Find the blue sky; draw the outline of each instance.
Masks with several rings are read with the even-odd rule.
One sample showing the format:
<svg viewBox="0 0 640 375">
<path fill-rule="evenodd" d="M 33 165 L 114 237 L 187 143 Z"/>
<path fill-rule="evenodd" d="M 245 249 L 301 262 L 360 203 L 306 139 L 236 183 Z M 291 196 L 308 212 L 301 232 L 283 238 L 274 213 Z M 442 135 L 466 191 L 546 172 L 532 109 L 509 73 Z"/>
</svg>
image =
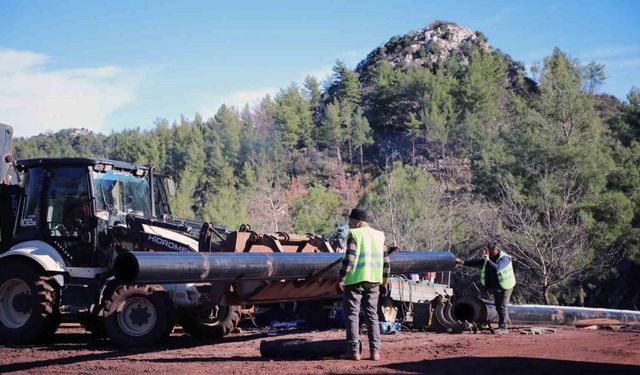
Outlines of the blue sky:
<svg viewBox="0 0 640 375">
<path fill-rule="evenodd" d="M 239 106 L 282 88 L 310 73 L 324 79 L 337 57 L 354 66 L 371 50 L 396 35 L 419 29 L 437 19 L 449 20 L 486 34 L 493 46 L 528 64 L 540 61 L 557 46 L 586 64 L 594 60 L 606 65 L 608 78 L 602 90 L 623 99 L 632 86 L 640 86 L 640 2 L 636 1 L 392 1 L 142 1 L 36 1 L 0 0 L 0 121 L 15 126 L 19 137 L 67 127 L 84 127 L 103 132 L 135 127 L 150 128 L 156 118 L 177 119 L 182 114 L 190 118 L 197 112 L 210 117 L 223 102 Z"/>
</svg>

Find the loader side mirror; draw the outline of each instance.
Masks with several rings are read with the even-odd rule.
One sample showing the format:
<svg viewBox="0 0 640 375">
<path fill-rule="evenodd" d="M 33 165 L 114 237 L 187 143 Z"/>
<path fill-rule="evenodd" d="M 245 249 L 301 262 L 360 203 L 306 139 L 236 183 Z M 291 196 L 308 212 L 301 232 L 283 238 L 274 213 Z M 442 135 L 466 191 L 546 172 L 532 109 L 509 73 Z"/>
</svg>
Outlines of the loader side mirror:
<svg viewBox="0 0 640 375">
<path fill-rule="evenodd" d="M 171 178 L 167 178 L 166 180 L 168 192 L 168 195 L 173 198 L 174 197 L 176 196 L 176 188 L 175 181 Z"/>
</svg>

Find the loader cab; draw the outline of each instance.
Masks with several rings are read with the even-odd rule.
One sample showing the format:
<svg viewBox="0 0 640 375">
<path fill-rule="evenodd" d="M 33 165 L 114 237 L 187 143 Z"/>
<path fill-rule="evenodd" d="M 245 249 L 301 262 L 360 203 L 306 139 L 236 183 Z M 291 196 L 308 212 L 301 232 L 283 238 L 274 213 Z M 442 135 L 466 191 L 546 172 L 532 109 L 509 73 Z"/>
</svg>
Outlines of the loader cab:
<svg viewBox="0 0 640 375">
<path fill-rule="evenodd" d="M 103 267 L 107 266 L 113 251 L 112 237 L 109 231 L 119 225 L 126 226 L 126 214 L 132 214 L 142 216 L 150 216 L 149 195 L 149 187 L 146 177 L 147 170 L 145 166 L 117 161 L 80 158 L 48 158 L 23 160 L 17 163 L 23 174 L 23 194 L 18 214 L 15 241 L 39 239 L 49 243 L 58 249 L 67 264 L 76 267 Z"/>
</svg>

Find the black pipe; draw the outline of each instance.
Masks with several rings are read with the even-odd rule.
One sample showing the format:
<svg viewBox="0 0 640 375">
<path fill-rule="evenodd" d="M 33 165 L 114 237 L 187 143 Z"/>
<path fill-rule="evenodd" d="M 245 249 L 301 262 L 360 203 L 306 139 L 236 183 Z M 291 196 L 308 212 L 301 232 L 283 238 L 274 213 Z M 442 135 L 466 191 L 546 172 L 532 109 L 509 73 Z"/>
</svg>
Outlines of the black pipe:
<svg viewBox="0 0 640 375">
<path fill-rule="evenodd" d="M 640 324 L 640 311 L 564 306 L 542 305 L 509 305 L 509 321 L 514 324 L 538 324 L 571 325 L 584 321 L 595 319 L 605 319 L 617 322 L 617 324 L 629 324 L 633 325 Z M 453 317 L 458 320 L 479 323 L 494 323 L 499 321 L 494 303 L 482 301 L 479 297 L 465 296 L 456 300 L 453 309 Z"/>
<path fill-rule="evenodd" d="M 113 264 L 113 274 L 119 280 L 126 283 L 136 282 L 141 283 L 175 283 L 247 279 L 258 280 L 299 279 L 310 277 L 340 259 L 344 254 L 327 253 L 226 253 L 127 252 L 118 255 Z M 398 252 L 391 255 L 391 274 L 400 274 L 445 271 L 454 270 L 456 257 L 450 252 Z M 336 266 L 322 277 L 328 279 L 337 278 L 339 270 Z"/>
</svg>

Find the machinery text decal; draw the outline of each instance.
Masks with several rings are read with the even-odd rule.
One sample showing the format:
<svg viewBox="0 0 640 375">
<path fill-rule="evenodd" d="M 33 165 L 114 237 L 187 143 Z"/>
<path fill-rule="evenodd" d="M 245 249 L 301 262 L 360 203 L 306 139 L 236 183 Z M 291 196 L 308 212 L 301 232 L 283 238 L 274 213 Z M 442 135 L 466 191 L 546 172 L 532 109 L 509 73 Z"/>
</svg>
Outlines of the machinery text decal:
<svg viewBox="0 0 640 375">
<path fill-rule="evenodd" d="M 158 251 L 167 251 L 188 252 L 193 251 L 188 247 L 183 245 L 177 242 L 169 240 L 168 239 L 150 234 L 148 234 L 147 237 L 148 241 L 147 245 L 151 250 Z"/>
</svg>

